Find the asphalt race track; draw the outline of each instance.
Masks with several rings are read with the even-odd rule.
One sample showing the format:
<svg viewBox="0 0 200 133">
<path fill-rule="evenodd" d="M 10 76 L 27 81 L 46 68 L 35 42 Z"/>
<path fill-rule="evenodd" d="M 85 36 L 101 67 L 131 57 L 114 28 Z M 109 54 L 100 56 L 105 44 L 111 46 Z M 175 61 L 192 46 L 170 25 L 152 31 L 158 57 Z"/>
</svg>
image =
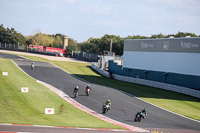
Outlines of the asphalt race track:
<svg viewBox="0 0 200 133">
<path fill-rule="evenodd" d="M 88 83 L 87 83 L 76 78 L 67 73 L 53 65 L 49 63 L 39 62 L 35 62 L 35 69 L 30 69 L 31 61 L 29 60 L 23 59 L 17 56 L 0 53 L 0 58 L 9 58 L 13 59 L 16 64 L 28 74 L 33 77 L 39 80 L 47 83 L 61 90 L 73 98 L 73 91 L 74 87 L 78 85 L 80 90 L 79 95 L 75 100 L 87 107 L 99 113 L 103 112 L 101 109 L 104 102 L 108 99 L 110 99 L 112 103 L 112 109 L 105 114 L 107 116 L 113 119 L 127 124 L 146 129 L 158 129 L 162 131 L 169 131 L 172 133 L 172 131 L 180 132 L 186 132 L 190 133 L 195 132 L 195 133 L 200 132 L 200 122 L 194 121 L 180 116 L 169 112 L 164 110 L 142 101 L 134 97 L 130 96 L 115 89 L 111 88 L 90 83 L 91 87 L 92 87 L 92 91 L 90 96 L 86 96 L 85 92 L 85 88 Z M 148 114 L 147 119 L 142 119 L 141 123 L 137 122 L 134 122 L 134 117 L 137 112 L 144 108 L 146 108 Z"/>
<path fill-rule="evenodd" d="M 11 133 L 13 133 L 17 131 L 17 132 L 24 133 L 116 133 L 116 131 L 107 131 L 87 129 L 83 129 L 67 128 L 60 128 L 44 127 L 30 126 L 14 125 L 15 126 L 9 125 L 0 125 L 0 133 L 8 133 L 10 132 L 3 132 L 6 131 L 12 131 Z"/>
</svg>

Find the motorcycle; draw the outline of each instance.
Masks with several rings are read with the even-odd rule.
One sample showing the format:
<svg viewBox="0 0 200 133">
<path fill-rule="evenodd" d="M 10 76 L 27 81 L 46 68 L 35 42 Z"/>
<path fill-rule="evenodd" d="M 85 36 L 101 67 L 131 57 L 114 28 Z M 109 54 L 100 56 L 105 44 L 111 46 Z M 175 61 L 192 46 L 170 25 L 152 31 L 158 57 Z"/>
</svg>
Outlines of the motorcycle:
<svg viewBox="0 0 200 133">
<path fill-rule="evenodd" d="M 75 99 L 78 95 L 78 90 L 75 90 L 73 94 L 74 96 Z"/>
<path fill-rule="evenodd" d="M 90 91 L 90 89 L 86 89 L 86 91 L 85 91 L 88 97 L 90 94 L 91 89 Z"/>
<path fill-rule="evenodd" d="M 109 105 L 104 104 L 102 108 L 102 114 L 106 114 L 106 113 L 109 109 Z"/>
<path fill-rule="evenodd" d="M 145 112 L 139 112 L 135 115 L 135 119 L 134 119 L 136 123 L 137 121 L 140 122 L 142 118 L 145 119 L 147 115 L 147 113 Z"/>
<path fill-rule="evenodd" d="M 34 64 L 31 64 L 31 69 L 34 69 Z"/>
</svg>

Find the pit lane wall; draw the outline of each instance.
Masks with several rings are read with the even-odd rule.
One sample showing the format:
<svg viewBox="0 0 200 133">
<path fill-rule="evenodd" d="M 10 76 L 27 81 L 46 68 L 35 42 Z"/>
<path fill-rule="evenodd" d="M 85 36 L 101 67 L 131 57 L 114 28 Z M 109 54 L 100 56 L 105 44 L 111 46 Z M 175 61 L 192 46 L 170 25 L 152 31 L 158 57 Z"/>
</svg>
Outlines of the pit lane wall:
<svg viewBox="0 0 200 133">
<path fill-rule="evenodd" d="M 91 63 L 91 67 L 95 70 L 102 75 L 103 75 L 109 78 L 111 77 L 112 78 L 118 80 L 132 83 L 139 84 L 147 86 L 155 87 L 158 88 L 171 91 L 180 93 L 195 97 L 200 98 L 200 91 L 198 90 L 193 89 L 189 88 L 176 85 L 170 84 L 159 82 L 143 79 L 136 78 L 125 76 L 124 76 L 117 74 L 110 73 L 101 69 L 97 66 L 97 63 Z M 120 67 L 119 65 L 118 67 Z"/>
</svg>

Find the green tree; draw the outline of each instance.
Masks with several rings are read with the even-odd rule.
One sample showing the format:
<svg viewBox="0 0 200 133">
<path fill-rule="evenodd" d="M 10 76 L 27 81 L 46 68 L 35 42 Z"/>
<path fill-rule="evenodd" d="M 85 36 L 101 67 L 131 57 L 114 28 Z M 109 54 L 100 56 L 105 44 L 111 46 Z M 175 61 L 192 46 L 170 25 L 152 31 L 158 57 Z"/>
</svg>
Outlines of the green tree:
<svg viewBox="0 0 200 133">
<path fill-rule="evenodd" d="M 32 37 L 32 43 L 33 45 L 37 45 L 40 46 L 38 45 L 47 46 L 53 45 L 54 38 L 46 34 L 40 33 L 37 34 Z"/>
<path fill-rule="evenodd" d="M 28 45 L 32 44 L 32 37 L 34 36 L 27 36 L 25 37 L 26 41 L 27 46 Z"/>
<path fill-rule="evenodd" d="M 20 33 L 17 32 L 17 30 L 16 32 L 14 28 L 8 29 L 10 28 L 4 28 L 2 24 L 0 26 L 0 42 L 3 43 L 8 43 L 12 45 L 14 44 L 25 45 L 26 45 L 26 40 L 24 36 Z"/>
<path fill-rule="evenodd" d="M 71 55 L 72 54 L 72 50 L 77 51 L 79 51 L 79 47 L 77 42 L 71 38 L 69 38 L 68 41 L 68 45 L 66 49 L 66 53 L 67 55 Z"/>
<path fill-rule="evenodd" d="M 110 47 L 111 41 L 112 39 L 112 52 L 115 52 L 116 55 L 122 55 L 123 51 L 124 39 L 122 38 L 119 37 L 121 36 L 111 35 L 105 34 L 101 39 L 100 44 L 97 46 L 100 48 L 100 52 L 103 53 L 103 51 L 110 51 Z"/>
<path fill-rule="evenodd" d="M 60 48 L 62 46 L 63 42 L 63 36 L 56 35 L 54 38 L 53 45 L 53 47 Z"/>
<path fill-rule="evenodd" d="M 4 28 L 3 24 L 1 24 L 0 27 L 0 42 L 3 43 L 7 43 L 8 42 L 7 37 L 7 29 Z"/>
<path fill-rule="evenodd" d="M 125 39 L 148 39 L 148 37 L 144 36 L 136 35 L 131 36 L 125 37 Z"/>
<path fill-rule="evenodd" d="M 155 34 L 151 35 L 150 39 L 151 38 L 166 38 L 167 36 L 161 33 L 159 34 Z"/>
<path fill-rule="evenodd" d="M 197 35 L 193 33 L 183 32 L 179 32 L 173 36 L 177 38 L 178 37 L 184 37 L 188 36 L 193 37 L 199 37 Z"/>
</svg>

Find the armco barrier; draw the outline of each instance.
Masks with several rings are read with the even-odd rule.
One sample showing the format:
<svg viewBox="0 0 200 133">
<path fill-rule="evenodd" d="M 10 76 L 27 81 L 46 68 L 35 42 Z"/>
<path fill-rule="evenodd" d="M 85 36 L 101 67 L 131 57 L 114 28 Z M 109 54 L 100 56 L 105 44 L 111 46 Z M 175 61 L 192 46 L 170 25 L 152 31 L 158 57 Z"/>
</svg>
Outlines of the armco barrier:
<svg viewBox="0 0 200 133">
<path fill-rule="evenodd" d="M 110 73 L 101 69 L 97 66 L 97 63 L 92 62 L 91 65 L 92 68 L 102 75 L 106 77 L 110 78 Z"/>
<path fill-rule="evenodd" d="M 159 88 L 172 91 L 188 95 L 193 96 L 199 98 L 200 98 L 200 91 L 195 90 L 188 88 L 174 85 L 158 82 L 147 80 L 134 78 L 123 76 L 118 75 L 114 74 L 112 74 L 113 78 L 118 80 L 132 83 L 140 84 L 153 87 Z"/>
<path fill-rule="evenodd" d="M 154 87 L 162 89 L 176 92 L 188 95 L 195 97 L 200 98 L 200 91 L 184 87 L 174 85 L 170 84 L 169 84 L 158 82 L 142 79 L 129 77 L 125 76 L 121 76 L 116 74 L 112 74 L 112 78 L 116 79 L 117 80 L 133 83 L 138 84 Z M 99 68 L 94 64 L 96 63 L 91 63 L 92 68 L 96 70 L 99 73 L 109 78 L 110 76 L 109 72 L 103 70 Z"/>
</svg>

